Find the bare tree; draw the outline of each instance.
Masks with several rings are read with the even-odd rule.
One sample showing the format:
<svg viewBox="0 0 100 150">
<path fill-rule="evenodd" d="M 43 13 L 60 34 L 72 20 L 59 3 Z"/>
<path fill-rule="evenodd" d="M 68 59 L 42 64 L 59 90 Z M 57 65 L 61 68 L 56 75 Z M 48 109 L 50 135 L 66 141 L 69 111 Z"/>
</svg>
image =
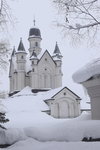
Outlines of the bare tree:
<svg viewBox="0 0 100 150">
<path fill-rule="evenodd" d="M 76 34 L 81 37 L 83 37 L 85 35 L 94 37 L 99 29 L 100 29 L 100 1 L 98 0 L 53 0 L 53 1 L 56 5 L 60 11 L 60 15 L 62 12 L 64 16 L 65 17 L 63 22 L 59 22 L 58 25 L 58 26 L 63 27 L 63 29 L 69 33 L 74 35 Z"/>
<path fill-rule="evenodd" d="M 0 69 L 6 69 L 6 68 L 8 64 L 9 57 L 10 51 L 9 44 L 8 43 L 10 42 L 3 40 L 5 41 L 1 40 L 3 41 L 0 41 Z"/>
<path fill-rule="evenodd" d="M 7 37 L 8 32 L 7 28 L 7 24 L 10 22 L 11 24 L 13 21 L 10 8 L 6 0 L 0 0 L 0 70 L 1 68 L 5 69 L 7 67 L 8 61 L 8 56 L 10 51 L 9 48 L 9 43 L 7 39 L 5 39 L 4 35 L 6 35 Z"/>
</svg>

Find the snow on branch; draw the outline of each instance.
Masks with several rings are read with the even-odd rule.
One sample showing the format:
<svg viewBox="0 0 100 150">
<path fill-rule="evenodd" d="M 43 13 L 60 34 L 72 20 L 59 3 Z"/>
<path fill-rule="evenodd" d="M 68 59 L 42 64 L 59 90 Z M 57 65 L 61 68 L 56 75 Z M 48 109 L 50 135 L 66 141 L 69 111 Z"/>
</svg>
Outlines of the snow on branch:
<svg viewBox="0 0 100 150">
<path fill-rule="evenodd" d="M 97 0 L 56 0 L 52 1 L 54 2 L 60 11 L 60 14 L 63 14 L 65 19 L 63 22 L 59 22 L 58 25 L 66 29 L 66 31 L 69 30 L 74 30 L 72 31 L 79 34 L 80 30 L 84 32 L 85 33 L 89 31 L 90 30 L 94 31 L 92 30 L 97 27 L 99 27 L 100 29 L 100 2 Z"/>
</svg>

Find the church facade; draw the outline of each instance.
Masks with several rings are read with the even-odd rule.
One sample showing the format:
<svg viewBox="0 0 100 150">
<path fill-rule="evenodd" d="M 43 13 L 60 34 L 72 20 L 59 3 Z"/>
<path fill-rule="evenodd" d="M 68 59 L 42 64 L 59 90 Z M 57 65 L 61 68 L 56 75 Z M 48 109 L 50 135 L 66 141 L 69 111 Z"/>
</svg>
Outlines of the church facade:
<svg viewBox="0 0 100 150">
<path fill-rule="evenodd" d="M 28 39 L 29 43 L 29 47 L 28 51 L 25 50 L 24 45 L 21 38 L 17 51 L 14 47 L 11 57 L 10 62 L 9 80 L 10 78 L 10 94 L 16 93 L 17 92 L 23 89 L 24 87 L 29 86 L 34 90 L 32 91 L 41 91 L 50 89 L 54 89 L 62 86 L 62 56 L 58 46 L 57 41 L 56 43 L 54 51 L 52 55 L 46 50 L 43 54 L 42 52 L 41 45 L 42 36 L 41 38 L 41 33 L 39 29 L 35 27 L 34 27 L 30 29 L 29 33 L 29 37 Z"/>
<path fill-rule="evenodd" d="M 30 28 L 28 42 L 29 40 L 29 49 L 25 51 L 24 45 L 22 41 L 22 39 L 20 39 L 19 45 L 17 50 L 16 51 L 14 47 L 11 57 L 10 62 L 9 78 L 10 80 L 10 92 L 9 94 L 10 96 L 20 91 L 26 87 L 27 86 L 31 87 L 31 89 L 33 93 L 44 92 L 45 97 L 44 95 L 43 99 L 41 96 L 41 98 L 48 106 L 48 110 L 43 110 L 43 111 L 56 118 L 71 118 L 76 117 L 80 115 L 80 97 L 76 95 L 76 94 L 66 87 L 62 87 L 62 56 L 57 43 L 57 41 L 52 55 L 46 50 L 47 51 L 43 52 L 42 53 L 41 42 L 42 39 L 40 30 L 34 26 L 31 30 Z"/>
</svg>

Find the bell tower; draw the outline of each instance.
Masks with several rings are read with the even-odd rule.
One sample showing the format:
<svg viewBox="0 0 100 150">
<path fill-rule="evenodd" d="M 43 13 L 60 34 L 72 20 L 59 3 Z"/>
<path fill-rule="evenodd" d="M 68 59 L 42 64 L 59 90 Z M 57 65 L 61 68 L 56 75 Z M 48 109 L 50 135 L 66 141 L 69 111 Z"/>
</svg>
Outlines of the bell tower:
<svg viewBox="0 0 100 150">
<path fill-rule="evenodd" d="M 42 41 L 40 29 L 35 26 L 35 19 L 34 21 L 34 27 L 31 28 L 29 32 L 29 38 L 28 39 L 29 43 L 29 47 L 30 57 L 32 56 L 33 52 L 34 51 L 38 57 L 39 53 L 40 55 L 41 49 L 41 39 Z"/>
</svg>

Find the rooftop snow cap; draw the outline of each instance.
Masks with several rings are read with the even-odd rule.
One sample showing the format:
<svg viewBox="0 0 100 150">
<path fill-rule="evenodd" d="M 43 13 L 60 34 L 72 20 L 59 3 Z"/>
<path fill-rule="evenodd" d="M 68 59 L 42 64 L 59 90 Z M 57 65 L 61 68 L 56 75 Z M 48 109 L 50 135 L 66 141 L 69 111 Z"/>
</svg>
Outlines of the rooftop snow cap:
<svg viewBox="0 0 100 150">
<path fill-rule="evenodd" d="M 31 28 L 29 32 L 29 36 L 36 36 L 41 37 L 41 33 L 39 29 L 35 27 L 34 27 L 32 28 Z"/>
<path fill-rule="evenodd" d="M 56 43 L 55 48 L 53 54 L 53 56 L 52 56 L 54 60 L 61 60 L 62 59 L 62 55 L 59 49 L 57 42 Z"/>
<path fill-rule="evenodd" d="M 20 42 L 18 47 L 18 51 L 25 51 L 24 44 L 23 46 L 22 38 L 20 38 Z"/>
<path fill-rule="evenodd" d="M 33 52 L 30 59 L 38 59 L 36 54 L 33 50 Z"/>
<path fill-rule="evenodd" d="M 79 83 L 80 83 L 84 82 L 88 80 L 92 77 L 96 77 L 96 76 L 100 75 L 100 58 L 97 58 L 93 60 L 89 63 L 73 74 L 72 79 L 73 77 L 74 82 Z"/>
</svg>

